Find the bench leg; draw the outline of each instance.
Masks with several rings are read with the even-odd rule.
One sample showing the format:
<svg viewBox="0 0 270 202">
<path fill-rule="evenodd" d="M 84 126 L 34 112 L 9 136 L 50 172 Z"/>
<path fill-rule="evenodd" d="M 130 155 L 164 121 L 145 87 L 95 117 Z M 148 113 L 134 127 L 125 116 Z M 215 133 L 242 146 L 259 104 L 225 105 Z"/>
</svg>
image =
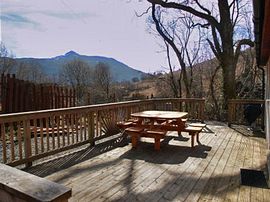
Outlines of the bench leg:
<svg viewBox="0 0 270 202">
<path fill-rule="evenodd" d="M 194 138 L 195 134 L 196 133 L 190 132 L 191 140 L 191 147 L 194 147 Z"/>
<path fill-rule="evenodd" d="M 138 137 L 136 135 L 132 135 L 131 137 L 132 147 L 135 148 L 137 147 Z"/>
<path fill-rule="evenodd" d="M 155 150 L 160 150 L 160 138 L 155 138 Z"/>
<path fill-rule="evenodd" d="M 197 133 L 196 138 L 197 143 L 199 143 L 199 133 Z"/>
<path fill-rule="evenodd" d="M 194 147 L 194 134 L 192 134 L 191 137 L 191 147 Z"/>
</svg>

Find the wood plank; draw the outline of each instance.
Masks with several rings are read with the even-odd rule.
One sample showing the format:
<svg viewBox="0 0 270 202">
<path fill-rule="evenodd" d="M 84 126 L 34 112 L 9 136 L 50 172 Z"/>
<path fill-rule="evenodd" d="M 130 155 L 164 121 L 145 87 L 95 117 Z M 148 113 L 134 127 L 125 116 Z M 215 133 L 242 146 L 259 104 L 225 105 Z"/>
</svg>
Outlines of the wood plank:
<svg viewBox="0 0 270 202">
<path fill-rule="evenodd" d="M 252 139 L 247 139 L 246 142 L 247 145 L 246 150 L 246 154 L 244 159 L 243 168 L 248 168 L 246 169 L 252 168 L 252 162 L 254 146 L 252 141 L 250 140 Z M 243 201 L 247 202 L 251 200 L 251 187 L 249 186 L 245 186 L 241 185 L 239 190 L 238 201 L 242 202 Z"/>
<path fill-rule="evenodd" d="M 1 173 L 0 178 L 1 190 L 5 191 L 12 196 L 14 196 L 20 200 L 17 201 L 67 201 L 71 196 L 71 189 L 55 183 L 43 178 L 38 177 L 22 171 L 0 163 L 0 169 Z"/>
<path fill-rule="evenodd" d="M 3 151 L 2 152 L 3 163 L 6 163 L 7 161 L 7 151 L 6 147 L 7 148 L 6 144 L 6 140 L 5 129 L 5 127 L 6 129 L 5 124 L 1 124 L 0 127 L 1 125 L 1 133 L 2 147 Z"/>
<path fill-rule="evenodd" d="M 177 200 L 185 200 L 191 191 L 195 186 L 200 179 L 204 181 L 201 182 L 205 183 L 208 182 L 209 178 L 214 170 L 216 166 L 218 161 L 220 160 L 223 153 L 229 141 L 232 136 L 232 133 L 227 134 L 224 138 L 221 133 L 219 137 L 220 141 L 220 143 L 217 147 L 213 147 L 213 156 L 210 156 L 207 161 L 203 161 L 198 165 L 197 169 L 188 175 L 186 177 L 184 181 L 186 181 L 184 184 L 182 180 L 179 184 L 180 186 L 181 184 L 181 189 L 178 187 L 173 190 L 173 197 L 177 197 Z M 173 199 L 171 195 L 167 198 L 165 194 L 165 198 L 169 200 Z M 191 178 L 188 181 L 187 178 Z M 212 150 L 210 153 L 211 154 Z"/>
<path fill-rule="evenodd" d="M 239 151 L 240 151 L 237 156 L 236 160 L 233 166 L 229 183 L 232 188 L 227 191 L 225 198 L 226 201 L 237 201 L 240 189 L 240 167 L 242 167 L 244 163 L 247 147 L 246 143 L 247 141 L 246 137 L 243 136 L 241 141 L 239 145 Z"/>
<path fill-rule="evenodd" d="M 10 135 L 9 133 L 10 138 L 9 139 L 10 143 L 11 157 L 11 161 L 14 161 L 15 159 L 15 152 L 14 137 L 14 128 L 13 123 L 11 123 L 9 124 L 10 130 Z"/>
<path fill-rule="evenodd" d="M 34 135 L 34 142 L 35 150 L 35 154 L 36 156 L 39 152 L 38 153 L 38 148 L 37 133 L 37 121 L 38 120 L 34 119 L 34 129 L 33 127 Z"/>
<path fill-rule="evenodd" d="M 185 174 L 185 172 L 189 172 L 192 168 L 194 166 L 198 164 L 202 159 L 198 158 L 189 158 L 179 167 L 180 166 L 175 167 L 177 168 L 169 166 L 168 171 L 164 171 L 163 175 L 158 178 L 149 186 L 143 190 L 143 192 L 147 192 L 143 195 L 141 194 L 142 196 L 138 195 L 140 199 L 136 199 L 139 200 L 143 198 L 143 200 L 149 200 L 158 201 L 163 195 L 167 193 L 170 188 L 176 183 L 179 178 Z M 184 150 L 181 152 L 188 153 L 192 151 L 192 149 L 188 146 L 186 151 Z M 178 178 L 175 177 L 175 174 L 173 175 L 170 173 L 177 173 Z M 196 152 L 194 151 L 193 155 L 196 156 Z M 178 157 L 179 158 L 180 157 L 181 159 L 181 153 L 180 153 Z M 158 193 L 154 190 L 159 190 Z M 189 155 L 192 156 L 192 153 Z"/>
<path fill-rule="evenodd" d="M 230 179 L 232 178 L 234 166 L 237 160 L 237 156 L 239 155 L 239 152 L 243 152 L 240 149 L 240 144 L 243 136 L 235 132 L 234 135 L 238 136 L 237 137 L 233 144 L 232 151 L 230 155 L 229 159 L 224 168 L 221 175 L 223 176 L 227 176 L 225 179 L 221 180 L 219 180 L 217 185 L 216 189 L 213 190 L 213 201 L 224 201 L 226 196 L 226 193 L 232 191 L 230 190 L 235 188 L 230 186 Z M 234 174 L 237 175 L 237 173 Z"/>
<path fill-rule="evenodd" d="M 249 192 L 240 188 L 240 167 L 253 168 L 257 165 L 260 167 L 263 161 L 261 156 L 265 156 L 265 142 L 252 137 L 247 137 L 224 126 L 214 126 L 210 125 L 209 127 L 214 133 L 203 132 L 201 136 L 201 142 L 210 147 L 210 151 L 206 150 L 207 156 L 202 155 L 205 147 L 196 146 L 192 151 L 189 141 L 175 141 L 178 137 L 172 134 L 170 139 L 164 145 L 158 153 L 154 151 L 151 144 L 152 139 L 142 139 L 141 145 L 136 149 L 131 149 L 131 145 L 124 147 L 120 147 L 99 155 L 95 157 L 47 177 L 72 188 L 74 194 L 70 201 L 185 201 L 236 201 L 240 200 L 249 201 L 267 201 L 269 198 L 269 190 L 255 189 L 251 188 Z M 182 138 L 189 137 L 185 132 Z"/>
<path fill-rule="evenodd" d="M 187 158 L 182 164 L 180 167 L 178 164 L 168 164 L 162 165 L 163 171 L 162 175 L 146 184 L 145 186 L 138 186 L 139 189 L 135 192 L 139 192 L 138 196 L 136 196 L 136 200 L 145 201 L 151 200 L 156 201 L 162 197 L 166 191 L 166 190 L 170 188 L 173 183 L 177 180 L 175 176 L 179 177 L 184 174 L 191 169 L 192 169 L 192 166 L 197 164 L 198 162 L 202 160 L 203 159 L 197 158 Z M 198 151 L 195 150 L 188 147 L 186 147 L 186 150 L 180 152 L 175 155 L 171 157 L 175 158 L 180 159 L 183 154 L 181 154 L 182 152 L 189 153 L 190 151 L 190 157 L 195 156 L 197 156 Z M 209 137 L 206 139 L 207 138 L 202 138 L 203 143 L 204 142 L 208 144 L 206 145 L 211 145 L 210 141 L 215 141 Z M 159 190 L 157 194 L 156 190 Z"/>
<path fill-rule="evenodd" d="M 254 144 L 253 157 L 252 164 L 252 168 L 256 170 L 260 170 L 261 165 L 260 164 L 260 152 L 259 143 L 255 138 Z M 254 187 L 251 187 L 251 199 L 249 200 L 254 201 L 263 201 L 263 189 Z"/>
<path fill-rule="evenodd" d="M 21 130 L 17 130 L 17 134 L 18 144 L 19 160 L 22 160 L 23 157 L 22 152 L 22 137 Z M 17 128 L 19 128 L 20 124 L 20 123 L 21 122 L 17 123 Z"/>
<path fill-rule="evenodd" d="M 113 169 L 108 170 L 105 176 L 102 172 L 101 174 L 96 180 L 92 186 L 84 190 L 78 194 L 77 198 L 80 199 L 85 198 L 83 197 L 87 196 L 87 199 L 96 196 L 97 192 L 99 194 L 107 190 L 111 187 L 118 183 L 117 178 L 118 180 L 120 179 L 125 180 L 125 178 L 129 179 L 129 177 L 134 175 L 135 174 L 131 172 L 130 173 L 131 169 L 137 170 L 134 166 L 132 161 L 127 160 L 127 161 L 118 162 L 118 164 L 113 166 Z M 149 171 L 150 165 L 144 162 L 139 162 L 141 163 L 137 167 L 139 171 L 143 172 L 144 169 L 148 169 Z M 87 181 L 88 183 L 92 184 L 92 179 L 91 181 Z M 141 154 L 143 158 L 143 153 L 142 153 L 138 155 L 138 158 Z M 151 154 L 153 158 L 154 156 L 154 152 Z M 139 169 L 143 167 L 143 170 Z"/>
<path fill-rule="evenodd" d="M 198 182 L 193 189 L 192 193 L 187 197 L 186 201 L 190 201 L 195 200 L 196 202 L 199 198 L 203 201 L 207 200 L 208 201 L 212 200 L 212 199 L 216 193 L 215 193 L 217 189 L 219 189 L 218 185 L 219 186 L 224 186 L 224 180 L 228 179 L 228 177 L 224 176 L 223 173 L 224 170 L 226 165 L 227 164 L 233 150 L 232 151 L 236 138 L 237 140 L 237 136 L 232 130 L 228 133 L 231 133 L 231 138 L 223 151 L 223 154 L 217 162 L 213 162 L 211 163 L 216 164 L 216 166 L 213 172 L 206 176 L 202 175 Z M 207 182 L 206 178 L 210 179 Z M 221 150 L 222 151 L 220 147 L 219 150 Z M 220 183 L 223 182 L 222 184 Z"/>
</svg>

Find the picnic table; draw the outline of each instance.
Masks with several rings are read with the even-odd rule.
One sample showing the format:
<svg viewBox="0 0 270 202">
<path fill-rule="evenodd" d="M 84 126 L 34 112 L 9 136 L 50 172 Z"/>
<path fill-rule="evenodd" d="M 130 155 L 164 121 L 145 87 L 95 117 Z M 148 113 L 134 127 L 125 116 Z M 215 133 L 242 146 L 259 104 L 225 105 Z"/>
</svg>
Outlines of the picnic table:
<svg viewBox="0 0 270 202">
<path fill-rule="evenodd" d="M 188 115 L 188 112 L 168 111 L 161 111 L 154 110 L 150 111 L 145 111 L 133 113 L 131 115 L 135 121 L 133 122 L 131 127 L 128 127 L 124 130 L 131 136 L 132 146 L 136 148 L 137 147 L 137 143 L 140 137 L 149 137 L 155 139 L 155 149 L 160 151 L 160 139 L 163 139 L 168 131 L 178 131 L 178 133 L 184 132 L 188 132 L 192 137 L 191 146 L 194 147 L 194 137 L 196 136 L 198 142 L 198 136 L 202 129 L 202 127 L 186 126 L 185 120 L 182 119 Z"/>
</svg>

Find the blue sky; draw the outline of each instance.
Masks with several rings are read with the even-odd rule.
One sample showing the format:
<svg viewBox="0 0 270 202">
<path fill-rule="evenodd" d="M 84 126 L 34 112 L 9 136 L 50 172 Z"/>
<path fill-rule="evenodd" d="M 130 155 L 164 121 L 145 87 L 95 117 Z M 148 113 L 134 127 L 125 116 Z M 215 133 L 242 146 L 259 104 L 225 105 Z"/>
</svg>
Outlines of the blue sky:
<svg viewBox="0 0 270 202">
<path fill-rule="evenodd" d="M 132 0 L 1 0 L 0 4 L 1 8 L 1 39 L 8 49 L 12 50 L 17 57 L 36 57 L 40 58 L 53 57 L 58 55 L 62 55 L 70 50 L 73 50 L 84 55 L 97 55 L 115 58 L 134 68 L 148 72 L 163 70 L 162 66 L 166 65 L 166 57 L 164 53 L 160 53 L 159 41 L 147 32 L 146 15 L 140 18 L 136 17 L 135 12 L 141 13 L 147 9 L 150 5 L 146 1 Z"/>
</svg>

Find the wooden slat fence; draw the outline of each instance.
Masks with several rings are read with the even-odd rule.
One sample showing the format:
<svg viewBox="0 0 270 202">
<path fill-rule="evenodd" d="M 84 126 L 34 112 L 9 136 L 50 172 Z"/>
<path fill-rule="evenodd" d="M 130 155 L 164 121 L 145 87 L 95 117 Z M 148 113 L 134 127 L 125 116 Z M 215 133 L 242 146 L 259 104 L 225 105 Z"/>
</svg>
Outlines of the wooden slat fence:
<svg viewBox="0 0 270 202">
<path fill-rule="evenodd" d="M 117 121 L 126 120 L 130 118 L 130 114 L 136 112 L 146 110 L 171 110 L 166 108 L 170 102 L 174 110 L 180 110 L 188 104 L 191 115 L 196 114 L 195 118 L 203 121 L 203 111 L 204 99 L 151 99 L 149 100 L 124 102 L 68 108 L 48 110 L 30 112 L 7 114 L 0 115 L 0 126 L 1 132 L 0 153 L 2 157 L 1 162 L 14 166 L 22 164 L 31 165 L 32 161 L 69 149 L 80 146 L 87 143 L 94 145 L 96 141 L 108 137 L 119 134 L 119 130 L 116 125 Z M 192 113 L 198 110 L 200 110 L 196 113 Z M 196 105 L 196 108 L 191 108 Z"/>
<path fill-rule="evenodd" d="M 41 110 L 61 108 L 74 107 L 76 102 L 76 94 L 74 89 L 59 86 L 55 84 L 36 84 L 31 82 L 20 80 L 15 78 L 15 75 L 11 75 L 1 75 L 0 88 L 0 113 L 10 113 Z"/>
<path fill-rule="evenodd" d="M 229 127 L 231 124 L 240 124 L 247 125 L 247 120 L 245 120 L 244 111 L 244 110 L 247 105 L 256 104 L 261 104 L 263 107 L 265 102 L 264 100 L 251 100 L 245 99 L 247 100 L 241 99 L 233 99 L 228 101 L 228 123 Z M 264 107 L 262 111 L 262 114 L 257 118 L 256 122 L 257 126 L 259 126 L 262 128 L 264 128 Z"/>
</svg>

